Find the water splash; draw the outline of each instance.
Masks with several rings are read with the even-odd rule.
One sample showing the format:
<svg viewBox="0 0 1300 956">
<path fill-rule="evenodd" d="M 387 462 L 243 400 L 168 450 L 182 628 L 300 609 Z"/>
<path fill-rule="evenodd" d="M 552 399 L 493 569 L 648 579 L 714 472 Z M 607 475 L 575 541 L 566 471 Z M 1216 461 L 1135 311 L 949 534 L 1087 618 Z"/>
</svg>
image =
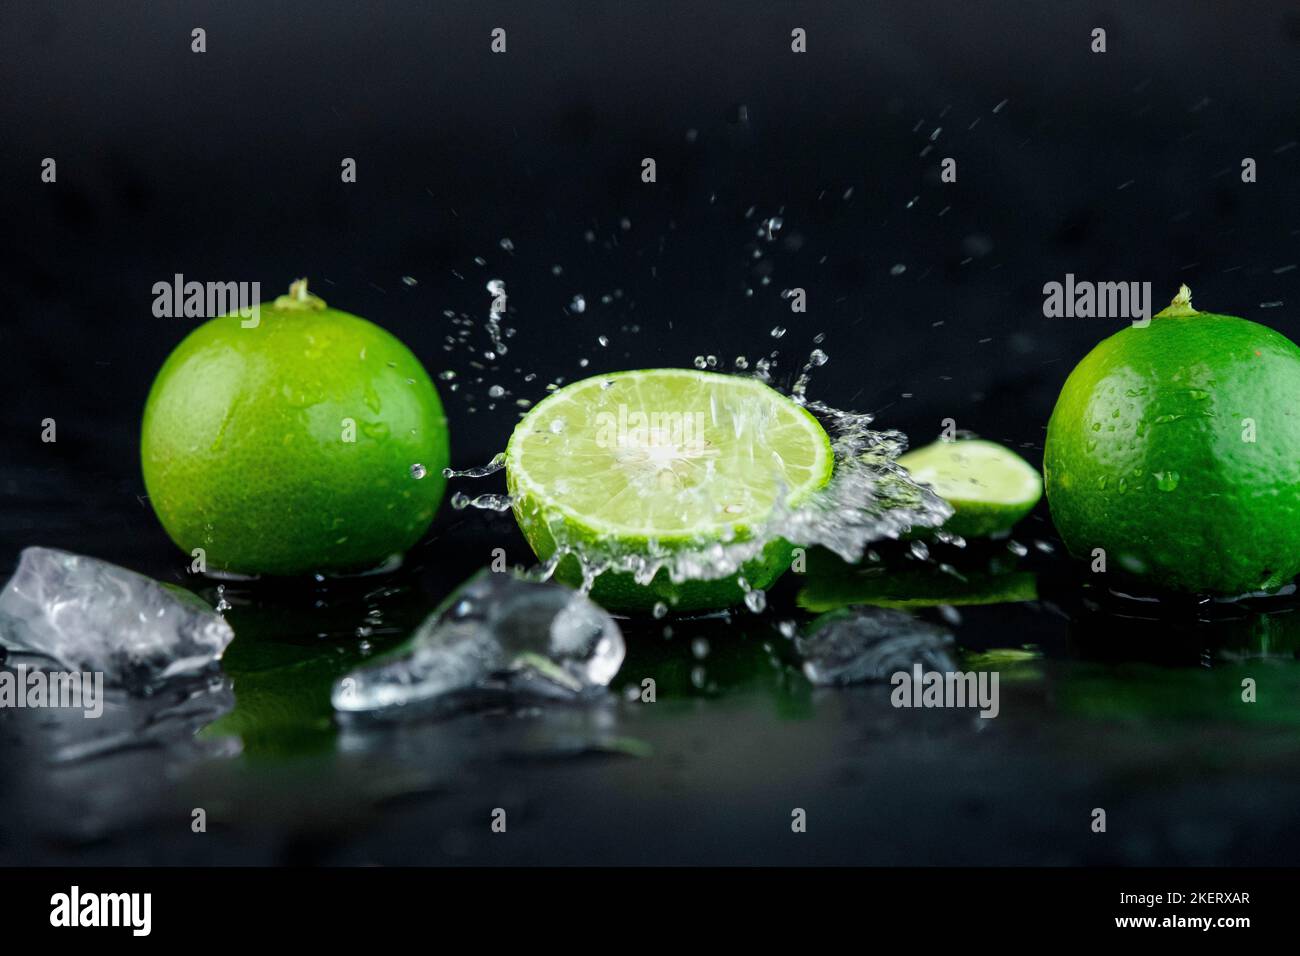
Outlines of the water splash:
<svg viewBox="0 0 1300 956">
<path fill-rule="evenodd" d="M 443 475 L 447 478 L 458 478 L 462 477 L 475 478 L 487 477 L 504 469 L 505 465 L 505 453 L 497 453 L 488 464 L 461 470 L 455 470 L 449 467 L 443 469 Z"/>
<path fill-rule="evenodd" d="M 801 371 L 791 390 L 791 398 L 801 404 L 805 404 L 807 387 L 810 383 L 812 370 L 826 364 L 829 359 L 828 355 L 820 348 L 815 348 L 810 354 L 808 359 Z"/>
<path fill-rule="evenodd" d="M 512 508 L 514 502 L 509 495 L 489 493 L 471 497 L 462 492 L 456 492 L 450 498 L 450 505 L 457 510 L 463 510 L 467 508 L 474 508 L 480 510 L 486 510 L 504 513 Z"/>
<path fill-rule="evenodd" d="M 561 521 L 553 521 L 548 529 L 555 544 L 555 553 L 530 573 L 538 580 L 550 579 L 562 561 L 573 558 L 581 573 L 581 589 L 588 592 L 600 576 L 609 573 L 628 574 L 640 585 L 649 585 L 661 572 L 674 584 L 738 577 L 746 608 L 757 614 L 766 608 L 766 595 L 743 578 L 746 567 L 763 560 L 780 541 L 801 549 L 824 547 L 850 563 L 862 560 L 872 542 L 898 538 L 913 528 L 936 528 L 953 513 L 951 507 L 927 487 L 915 483 L 896 460 L 907 447 L 907 437 L 899 431 L 876 431 L 870 414 L 840 410 L 805 398 L 808 371 L 824 362 L 824 352 L 814 352 L 795 386 L 802 390 L 794 398 L 819 420 L 830 436 L 835 466 L 830 483 L 800 503 L 785 503 L 786 494 L 777 494 L 778 505 L 756 526 L 741 533 L 732 528 L 688 544 L 649 541 L 634 550 L 615 540 L 606 541 L 575 538 Z M 453 506 L 503 512 L 516 504 L 507 495 L 485 494 L 472 498 L 459 492 L 451 498 Z M 487 466 L 446 473 L 450 477 L 484 477 L 504 468 L 504 456 L 498 455 Z"/>
<path fill-rule="evenodd" d="M 507 296 L 504 280 L 492 279 L 486 285 L 487 291 L 492 295 L 487 323 L 487 330 L 493 345 L 494 353 L 488 353 L 486 357 L 492 360 L 507 353 L 507 348 L 504 342 L 501 323 L 501 319 L 506 310 Z"/>
</svg>

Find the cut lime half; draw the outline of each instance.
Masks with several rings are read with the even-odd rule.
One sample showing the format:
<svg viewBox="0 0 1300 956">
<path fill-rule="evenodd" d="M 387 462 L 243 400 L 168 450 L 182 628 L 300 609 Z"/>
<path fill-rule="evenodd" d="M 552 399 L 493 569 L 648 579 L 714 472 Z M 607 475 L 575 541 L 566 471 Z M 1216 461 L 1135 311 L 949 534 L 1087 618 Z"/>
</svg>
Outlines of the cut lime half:
<svg viewBox="0 0 1300 956">
<path fill-rule="evenodd" d="M 747 588 L 764 589 L 789 565 L 790 545 L 780 539 L 762 540 L 778 507 L 795 507 L 830 480 L 834 458 L 828 434 L 808 411 L 757 380 L 694 370 L 661 369 L 612 373 L 573 383 L 540 402 L 518 423 L 506 449 L 507 480 L 517 521 L 540 559 L 548 560 L 559 550 L 566 552 L 555 572 L 557 579 L 576 585 L 599 569 L 592 593 L 597 600 L 616 609 L 649 608 L 660 602 L 680 610 L 729 606 L 742 600 Z M 746 549 L 752 551 L 738 568 L 728 569 L 728 560 Z"/>
<path fill-rule="evenodd" d="M 954 507 L 954 513 L 943 526 L 944 530 L 965 537 L 983 537 L 1008 531 L 1032 509 L 1042 495 L 1042 480 L 1037 470 L 1017 454 L 997 443 L 983 440 L 941 441 L 901 455 L 897 462 L 909 471 L 914 479 L 929 486 Z"/>
</svg>

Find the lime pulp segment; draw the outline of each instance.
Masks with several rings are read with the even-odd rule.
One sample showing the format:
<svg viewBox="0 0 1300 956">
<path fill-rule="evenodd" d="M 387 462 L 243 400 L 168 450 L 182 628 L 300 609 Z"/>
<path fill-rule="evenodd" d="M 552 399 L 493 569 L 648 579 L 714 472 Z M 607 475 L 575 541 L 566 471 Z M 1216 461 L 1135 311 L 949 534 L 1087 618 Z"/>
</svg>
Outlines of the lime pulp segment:
<svg viewBox="0 0 1300 956">
<path fill-rule="evenodd" d="M 757 380 L 693 370 L 663 369 L 614 373 L 576 382 L 541 401 L 518 424 L 507 448 L 506 465 L 516 494 L 530 497 L 542 511 L 604 537 L 665 540 L 722 536 L 727 529 L 741 530 L 758 526 L 782 500 L 793 505 L 830 480 L 834 457 L 827 434 L 809 412 Z"/>
</svg>

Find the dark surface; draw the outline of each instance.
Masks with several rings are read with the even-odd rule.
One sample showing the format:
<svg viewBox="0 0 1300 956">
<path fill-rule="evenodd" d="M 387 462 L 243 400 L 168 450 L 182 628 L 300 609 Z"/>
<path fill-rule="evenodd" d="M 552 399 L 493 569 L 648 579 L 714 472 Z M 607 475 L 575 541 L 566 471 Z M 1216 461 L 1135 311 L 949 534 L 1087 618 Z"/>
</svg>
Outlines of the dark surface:
<svg viewBox="0 0 1300 956">
<path fill-rule="evenodd" d="M 153 318 L 153 283 L 172 277 L 262 282 L 268 296 L 302 273 L 331 304 L 371 318 L 400 335 L 434 372 L 457 371 L 461 391 L 445 391 L 456 465 L 481 464 L 504 445 L 518 409 L 557 376 L 779 352 L 787 385 L 820 332 L 830 358 L 809 393 L 927 441 L 944 418 L 1038 458 L 1044 424 L 1066 372 L 1117 320 L 1043 318 L 1041 285 L 1064 277 L 1153 282 L 1158 303 L 1187 281 L 1201 306 L 1262 321 L 1295 338 L 1300 254 L 1300 19 L 1287 5 L 1053 4 L 821 4 L 795 15 L 784 4 L 516 5 L 328 4 L 155 9 L 74 3 L 0 11 L 3 401 L 0 405 L 0 572 L 30 543 L 64 547 L 179 582 L 185 566 L 143 500 L 136 431 L 150 379 L 194 320 Z M 147 747 L 51 766 L 61 730 L 22 714 L 0 714 L 0 862 L 441 862 L 1294 863 L 1296 852 L 1300 702 L 1293 605 L 1160 613 L 1089 596 L 1064 557 L 1030 548 L 1039 601 L 962 608 L 952 631 L 964 651 L 1035 645 L 1045 658 L 1005 669 L 999 718 L 893 710 L 884 687 L 813 691 L 774 622 L 805 619 L 788 579 L 761 618 L 628 625 L 629 657 L 615 687 L 656 676 L 660 703 L 519 715 L 480 715 L 388 733 L 335 732 L 328 720 L 328 681 L 361 655 L 355 630 L 376 603 L 387 625 L 369 640 L 381 650 L 501 545 L 520 563 L 528 556 L 510 518 L 445 510 L 386 597 L 348 586 L 241 594 L 229 616 L 239 636 L 225 660 L 237 707 L 192 745 L 187 731 L 222 709 L 220 691 L 192 702 L 197 719 L 165 722 Z M 497 369 L 477 371 L 489 277 L 507 281 L 515 336 Z M 468 342 L 444 351 L 447 308 L 476 320 Z M 1016 539 L 1055 541 L 1041 506 Z M 786 221 L 777 243 L 756 240 L 757 222 L 777 213 Z M 806 287 L 810 312 L 792 316 L 779 290 Z M 491 808 L 509 809 L 509 837 L 488 833 Z M 958 157 L 959 183 L 938 182 L 938 158 Z M 1238 703 L 1242 676 L 1260 680 L 1260 703 Z M 810 53 L 789 54 L 789 29 L 808 28 Z M 508 28 L 508 54 L 488 53 L 488 30 Z M 1087 52 L 1092 27 L 1107 27 L 1110 53 Z M 809 833 L 790 834 L 790 808 L 808 809 Z M 658 158 L 659 183 L 640 183 L 641 157 Z M 191 808 L 208 809 L 210 833 L 190 833 Z M 208 53 L 189 53 L 191 27 L 208 29 Z M 358 159 L 358 183 L 339 183 L 341 157 Z M 1240 183 L 1241 157 L 1258 159 L 1259 182 Z M 58 159 L 58 184 L 38 181 L 44 156 Z M 1108 810 L 1108 834 L 1089 831 L 1092 807 Z M 40 443 L 43 418 L 58 420 L 58 444 Z M 512 399 L 488 409 L 489 384 L 507 387 Z M 564 310 L 577 292 L 589 302 L 581 317 Z"/>
</svg>

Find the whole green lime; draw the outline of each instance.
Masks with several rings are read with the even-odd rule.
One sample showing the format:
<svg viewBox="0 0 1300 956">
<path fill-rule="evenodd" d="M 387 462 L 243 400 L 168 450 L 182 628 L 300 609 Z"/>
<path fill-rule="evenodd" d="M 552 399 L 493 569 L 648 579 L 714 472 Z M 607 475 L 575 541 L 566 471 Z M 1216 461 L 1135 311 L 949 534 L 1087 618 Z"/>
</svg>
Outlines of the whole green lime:
<svg viewBox="0 0 1300 956">
<path fill-rule="evenodd" d="M 359 571 L 373 568 L 408 550 L 427 529 L 442 498 L 449 455 L 447 422 L 436 389 L 418 359 L 394 336 L 362 318 L 326 307 L 300 280 L 255 318 L 232 314 L 212 319 L 191 332 L 168 357 L 151 387 L 142 424 L 142 468 L 149 499 L 169 536 L 186 552 L 202 549 L 208 569 L 243 574 L 294 575 L 320 571 Z"/>
<path fill-rule="evenodd" d="M 1238 317 L 1195 311 L 1185 285 L 1171 305 L 1143 327 L 1131 326 L 1101 342 L 1076 367 L 1066 381 L 1049 422 L 1043 463 L 1051 515 L 1070 552 L 1100 568 L 1134 575 L 1159 590 L 1226 595 L 1275 590 L 1300 573 L 1300 348 L 1277 331 Z"/>
</svg>

